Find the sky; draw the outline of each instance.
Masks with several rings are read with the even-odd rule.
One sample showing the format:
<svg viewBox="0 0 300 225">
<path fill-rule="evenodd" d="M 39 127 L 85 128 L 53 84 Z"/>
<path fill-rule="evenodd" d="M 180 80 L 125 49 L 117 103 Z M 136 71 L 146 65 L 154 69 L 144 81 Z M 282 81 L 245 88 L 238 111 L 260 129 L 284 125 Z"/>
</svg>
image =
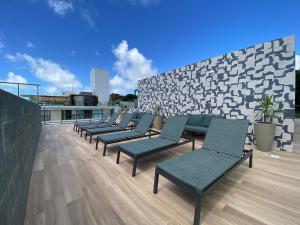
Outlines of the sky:
<svg viewBox="0 0 300 225">
<path fill-rule="evenodd" d="M 290 35 L 296 35 L 296 54 L 300 54 L 300 47 L 298 40 L 300 36 L 299 0 L 193 0 L 59 0 L 0 0 L 0 80 L 14 82 L 35 83 L 40 84 L 40 93 L 50 95 L 59 94 L 63 91 L 90 91 L 90 68 L 97 67 L 109 70 L 110 76 L 110 92 L 124 94 L 133 93 L 138 80 L 205 59 L 267 41 Z M 23 87 L 22 93 L 30 93 L 32 89 Z M 300 57 L 296 56 L 297 68 L 300 68 Z"/>
</svg>

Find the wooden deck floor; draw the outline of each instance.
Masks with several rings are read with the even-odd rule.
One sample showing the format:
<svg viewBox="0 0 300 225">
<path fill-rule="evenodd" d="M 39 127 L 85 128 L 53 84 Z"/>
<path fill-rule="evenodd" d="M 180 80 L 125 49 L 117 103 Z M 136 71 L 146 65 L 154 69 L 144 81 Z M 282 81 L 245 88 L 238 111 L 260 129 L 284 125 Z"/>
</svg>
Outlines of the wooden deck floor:
<svg viewBox="0 0 300 225">
<path fill-rule="evenodd" d="M 98 225 L 137 224 L 142 225 L 153 224 L 157 225 L 172 224 L 192 224 L 194 208 L 194 199 L 192 195 L 165 179 L 161 177 L 157 196 L 152 193 L 154 169 L 156 163 L 191 150 L 191 144 L 173 149 L 142 161 L 138 164 L 137 177 L 131 178 L 132 160 L 122 154 L 119 166 L 115 163 L 117 144 L 108 147 L 108 153 L 107 157 L 102 157 L 102 145 L 99 145 L 101 151 L 94 151 L 95 143 L 90 144 L 73 132 L 71 125 L 43 126 L 40 142 L 39 150 L 36 156 L 31 182 L 25 224 L 30 225 Z M 300 153 L 273 152 L 273 154 L 280 155 L 279 159 L 271 158 L 270 154 L 265 154 L 255 151 L 253 168 L 249 169 L 246 162 L 226 178 L 214 191 L 207 195 L 204 201 L 202 211 L 202 224 L 220 225 L 237 224 L 245 225 L 250 224 L 260 225 L 264 224 L 279 225 L 300 224 Z M 202 141 L 198 140 L 195 145 L 200 148 Z"/>
</svg>

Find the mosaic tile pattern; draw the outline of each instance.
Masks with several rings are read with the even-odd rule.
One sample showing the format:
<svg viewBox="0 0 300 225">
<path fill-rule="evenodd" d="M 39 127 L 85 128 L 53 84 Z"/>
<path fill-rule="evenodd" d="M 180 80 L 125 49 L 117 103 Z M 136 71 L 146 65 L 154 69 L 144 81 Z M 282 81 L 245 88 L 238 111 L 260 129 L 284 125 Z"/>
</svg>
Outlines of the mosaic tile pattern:
<svg viewBox="0 0 300 225">
<path fill-rule="evenodd" d="M 267 42 L 212 58 L 154 76 L 139 81 L 138 85 L 139 95 L 138 100 L 139 110 L 144 111 L 153 111 L 155 106 L 158 104 L 162 106 L 164 115 L 167 116 L 176 114 L 201 113 L 221 115 L 226 118 L 248 119 L 251 123 L 248 132 L 247 142 L 252 144 L 253 138 L 253 125 L 254 121 L 260 119 L 255 116 L 259 110 L 257 99 L 261 98 L 266 94 L 273 94 L 274 100 L 277 105 L 276 115 L 273 122 L 277 124 L 274 144 L 274 148 L 289 151 L 293 150 L 294 117 L 295 101 L 295 36 L 289 36 Z"/>
</svg>

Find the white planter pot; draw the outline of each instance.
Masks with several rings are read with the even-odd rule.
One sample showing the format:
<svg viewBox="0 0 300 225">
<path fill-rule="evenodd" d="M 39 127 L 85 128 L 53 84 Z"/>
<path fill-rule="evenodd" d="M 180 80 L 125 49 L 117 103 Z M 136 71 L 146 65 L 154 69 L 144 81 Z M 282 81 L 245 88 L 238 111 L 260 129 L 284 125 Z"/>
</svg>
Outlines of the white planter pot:
<svg viewBox="0 0 300 225">
<path fill-rule="evenodd" d="M 255 123 L 254 125 L 254 129 L 256 141 L 257 146 L 258 150 L 265 152 L 271 151 L 273 147 L 274 136 L 275 134 L 276 125 L 272 123 Z"/>
<path fill-rule="evenodd" d="M 153 123 L 155 128 L 159 130 L 161 130 L 163 126 L 163 117 L 161 116 L 156 116 Z"/>
</svg>

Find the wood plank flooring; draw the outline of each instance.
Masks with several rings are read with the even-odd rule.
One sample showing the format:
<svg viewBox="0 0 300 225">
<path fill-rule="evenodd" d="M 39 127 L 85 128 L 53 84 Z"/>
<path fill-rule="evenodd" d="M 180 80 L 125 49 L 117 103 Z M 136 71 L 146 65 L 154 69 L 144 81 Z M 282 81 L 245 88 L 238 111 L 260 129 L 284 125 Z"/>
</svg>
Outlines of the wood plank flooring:
<svg viewBox="0 0 300 225">
<path fill-rule="evenodd" d="M 107 157 L 102 157 L 102 145 L 99 143 L 99 150 L 95 151 L 95 141 L 91 144 L 72 131 L 72 125 L 52 125 L 43 127 L 38 151 L 32 175 L 25 221 L 25 225 L 114 225 L 122 224 L 145 225 L 155 224 L 160 225 L 172 224 L 177 225 L 192 224 L 194 208 L 194 196 L 165 179 L 161 176 L 157 195 L 152 194 L 154 167 L 157 162 L 191 151 L 191 144 L 184 145 L 145 159 L 138 164 L 137 174 L 135 178 L 131 177 L 132 160 L 122 153 L 119 166 L 115 163 L 118 144 L 108 146 L 108 153 Z M 300 156 L 299 151 L 292 153 L 281 152 L 263 153 L 255 151 L 253 168 L 249 170 L 247 161 L 226 178 L 216 189 L 206 196 L 203 205 L 201 223 L 213 225 L 234 225 L 238 224 L 245 225 L 251 224 L 260 225 L 285 225 L 300 224 Z M 196 147 L 200 147 L 203 142 L 199 139 L 196 143 Z M 271 158 L 270 154 L 278 155 L 279 159 Z"/>
</svg>

